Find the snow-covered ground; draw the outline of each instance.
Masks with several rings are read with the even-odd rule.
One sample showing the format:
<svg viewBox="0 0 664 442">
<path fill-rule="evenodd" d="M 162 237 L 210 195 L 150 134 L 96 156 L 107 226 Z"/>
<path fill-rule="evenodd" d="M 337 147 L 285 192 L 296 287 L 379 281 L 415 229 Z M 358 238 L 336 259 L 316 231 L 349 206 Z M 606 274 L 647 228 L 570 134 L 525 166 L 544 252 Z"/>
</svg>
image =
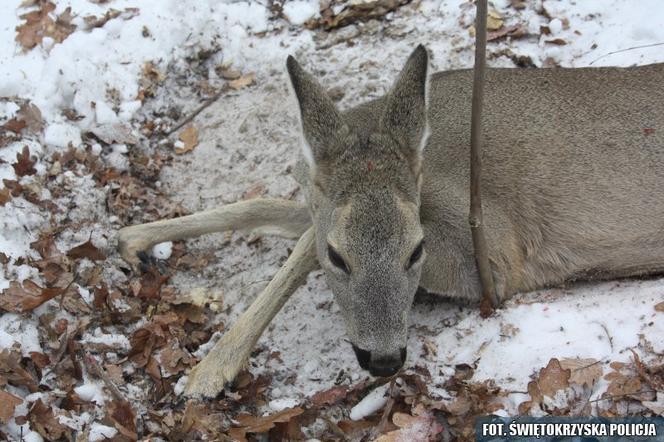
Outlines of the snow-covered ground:
<svg viewBox="0 0 664 442">
<path fill-rule="evenodd" d="M 24 129 L 19 140 L 0 144 L 0 178 L 36 188 L 39 200 L 51 200 L 64 211 L 57 212 L 16 195 L 0 207 L 0 251 L 6 255 L 0 274 L 0 290 L 29 279 L 43 286 L 48 281 L 29 261 L 41 258 L 30 244 L 59 225 L 67 227 L 55 234 L 57 248 L 63 253 L 89 239 L 108 255 L 100 277 L 111 287 L 129 280 L 115 251 L 117 230 L 129 219 L 109 212 L 108 199 L 114 185 L 96 185 L 92 175 L 58 171 L 52 158 L 70 147 L 99 156 L 101 162 L 122 171 L 130 169 L 131 152 L 148 150 L 147 123 L 170 126 L 199 106 L 207 88 L 219 90 L 230 77 L 255 75 L 249 88 L 232 88 L 193 120 L 199 139 L 192 151 L 165 162 L 154 188 L 190 213 L 235 201 L 248 194 L 302 198 L 290 174 L 297 155 L 298 129 L 295 103 L 286 84 L 285 57 L 292 53 L 332 91 L 343 108 L 383 94 L 417 42 L 430 48 L 433 71 L 472 66 L 474 5 L 466 0 L 425 0 L 404 6 L 382 19 L 353 24 L 330 32 L 306 29 L 302 24 L 318 17 L 318 1 L 286 1 L 281 17 L 259 2 L 147 0 L 58 0 L 51 17 L 73 12 L 67 37 L 60 43 L 47 36 L 32 49 L 23 50 L 15 40 L 22 15 L 43 5 L 21 8 L 21 0 L 5 0 L 0 18 L 0 126 L 21 115 L 20 104 L 27 99 L 40 110 L 44 128 Z M 664 352 L 664 315 L 653 307 L 664 300 L 664 280 L 586 284 L 517 296 L 490 319 L 481 319 L 477 311 L 442 302 L 417 304 L 412 312 L 408 364 L 426 368 L 431 374 L 429 389 L 441 400 L 451 399 L 444 385 L 459 363 L 475 366 L 473 381 L 491 380 L 508 392 L 504 413 L 516 413 L 530 379 L 552 358 L 593 358 L 608 372 L 611 361 L 629 362 L 632 348 L 644 358 Z M 489 65 L 511 67 L 516 63 L 540 67 L 623 66 L 664 62 L 664 23 L 660 0 L 524 1 L 495 0 L 497 32 L 514 27 L 512 34 L 489 43 Z M 345 338 L 338 311 L 320 272 L 313 273 L 262 337 L 249 371 L 255 374 L 268 373 L 272 378 L 263 412 L 296 406 L 310 396 L 340 383 L 354 384 L 365 378 Z M 225 308 L 216 318 L 228 326 L 246 308 L 280 266 L 293 242 L 270 237 L 251 242 L 249 236 L 216 234 L 185 242 L 187 252 L 214 256 L 209 266 L 196 271 L 178 271 L 168 283 L 183 294 L 204 288 L 222 295 Z M 0 350 L 20 342 L 23 357 L 33 352 L 52 353 L 40 325 L 40 318 L 78 320 L 60 309 L 57 298 L 26 314 L 4 313 L 0 318 Z M 83 347 L 104 342 L 115 356 L 97 352 L 98 359 L 121 360 L 130 345 L 125 335 L 142 326 L 147 319 L 126 325 L 89 329 L 78 338 Z M 68 421 L 71 428 L 89 427 L 89 440 L 100 440 L 116 431 L 96 413 L 85 412 Z M 101 405 L 110 394 L 86 374 L 75 390 L 81 400 Z M 12 418 L 0 430 L 13 439 L 40 440 L 30 423 L 18 425 Z M 18 174 L 13 164 L 25 145 L 36 159 L 35 174 Z M 127 209 L 133 222 L 153 219 L 161 212 L 143 201 Z M 24 400 L 13 413 L 21 417 L 40 396 L 10 385 L 6 391 Z M 146 411 L 148 393 L 137 386 L 121 385 L 122 393 L 136 401 L 137 412 Z M 162 135 L 149 148 L 166 150 L 184 146 Z M 112 8 L 121 12 L 101 25 L 85 17 L 102 17 Z M 608 385 L 603 379 L 592 391 L 592 400 L 600 397 Z M 92 288 L 79 284 L 79 295 L 90 304 Z M 168 244 L 154 253 L 167 259 L 173 251 Z M 83 261 L 76 270 L 82 273 L 91 263 Z M 55 184 L 65 191 L 50 192 Z"/>
</svg>

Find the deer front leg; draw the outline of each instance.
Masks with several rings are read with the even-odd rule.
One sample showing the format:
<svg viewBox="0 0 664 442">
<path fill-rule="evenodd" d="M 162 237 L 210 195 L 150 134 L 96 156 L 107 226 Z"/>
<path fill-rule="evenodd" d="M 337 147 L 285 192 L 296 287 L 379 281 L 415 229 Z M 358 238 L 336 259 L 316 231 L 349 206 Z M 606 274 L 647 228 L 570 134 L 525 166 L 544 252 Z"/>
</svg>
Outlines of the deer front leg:
<svg viewBox="0 0 664 442">
<path fill-rule="evenodd" d="M 302 236 L 286 262 L 259 296 L 215 345 L 211 351 L 191 371 L 185 391 L 186 396 L 212 398 L 222 391 L 226 383 L 232 381 L 246 364 L 252 350 L 264 330 L 297 288 L 304 283 L 309 272 L 319 267 L 315 252 L 314 228 L 310 227 Z"/>
<path fill-rule="evenodd" d="M 139 261 L 138 252 L 148 250 L 154 245 L 162 242 L 185 239 L 211 233 L 232 230 L 241 230 L 248 231 L 259 228 L 264 232 L 291 238 L 299 238 L 311 224 L 308 211 L 305 204 L 286 200 L 268 199 L 252 199 L 231 204 L 215 209 L 177 218 L 122 228 L 119 232 L 119 250 L 124 260 L 133 265 L 137 265 Z"/>
</svg>

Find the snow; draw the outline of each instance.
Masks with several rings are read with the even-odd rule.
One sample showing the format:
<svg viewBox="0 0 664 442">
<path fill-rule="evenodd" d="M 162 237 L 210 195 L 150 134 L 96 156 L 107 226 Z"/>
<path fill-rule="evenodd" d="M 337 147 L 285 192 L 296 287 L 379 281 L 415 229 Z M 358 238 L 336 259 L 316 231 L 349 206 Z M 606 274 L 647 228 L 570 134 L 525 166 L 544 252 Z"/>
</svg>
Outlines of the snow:
<svg viewBox="0 0 664 442">
<path fill-rule="evenodd" d="M 299 405 L 301 401 L 296 398 L 282 398 L 273 400 L 268 403 L 269 408 L 274 412 L 278 412 L 286 409 L 295 407 Z"/>
<path fill-rule="evenodd" d="M 88 439 L 89 442 L 96 442 L 104 440 L 113 438 L 118 432 L 115 428 L 106 426 L 95 422 L 91 426 Z"/>
<path fill-rule="evenodd" d="M 314 0 L 304 1 L 296 0 L 294 1 L 290 1 L 285 4 L 283 8 L 283 12 L 289 22 L 295 25 L 301 25 L 310 19 L 319 16 L 319 0 Z"/>
<path fill-rule="evenodd" d="M 368 394 L 356 405 L 352 408 L 349 415 L 350 419 L 355 421 L 360 420 L 374 413 L 384 407 L 388 400 L 388 395 L 389 383 L 376 388 Z"/>
<path fill-rule="evenodd" d="M 17 180 L 12 164 L 25 144 L 38 159 L 38 175 L 46 174 L 45 155 L 84 145 L 85 133 L 101 124 L 121 124 L 138 132 L 146 107 L 176 105 L 187 111 L 198 105 L 198 97 L 183 97 L 175 88 L 150 101 L 138 99 L 144 65 L 150 61 L 163 76 L 186 65 L 186 58 L 202 49 L 221 48 L 212 55 L 214 63 L 257 74 L 255 86 L 225 96 L 195 119 L 200 139 L 196 150 L 164 167 L 159 178 L 170 197 L 192 211 L 208 209 L 237 200 L 252 186 L 262 182 L 269 197 L 284 197 L 296 188 L 286 170 L 294 164 L 300 135 L 295 104 L 288 91 L 284 65 L 285 56 L 293 53 L 307 69 L 316 72 L 326 88 L 339 87 L 346 93 L 338 105 L 344 108 L 383 94 L 413 46 L 422 41 L 432 52 L 432 71 L 472 66 L 472 40 L 467 31 L 475 12 L 467 0 L 422 0 L 392 15 L 391 21 L 356 24 L 330 34 L 307 31 L 297 26 L 318 15 L 318 0 L 286 1 L 283 12 L 289 21 L 273 20 L 267 7 L 257 2 L 238 1 L 118 0 L 99 4 L 85 0 L 58 0 L 56 13 L 72 6 L 78 29 L 59 45 L 50 40 L 25 53 L 13 43 L 19 15 L 29 10 L 18 8 L 22 0 L 5 0 L 0 20 L 0 96 L 28 99 L 38 106 L 46 123 L 44 133 L 0 148 L 0 188 L 5 188 L 2 179 Z M 657 352 L 664 352 L 664 319 L 652 307 L 663 298 L 664 280 L 577 284 L 567 288 L 520 295 L 489 319 L 481 319 L 477 311 L 444 302 L 414 305 L 407 366 L 425 365 L 433 375 L 431 390 L 444 398 L 448 393 L 441 387 L 458 363 L 477 363 L 473 380 L 495 379 L 500 388 L 522 391 L 532 375 L 552 357 L 579 357 L 600 359 L 605 369 L 609 362 L 629 360 L 632 348 L 647 343 Z M 661 0 L 542 1 L 552 20 L 545 19 L 532 4 L 522 11 L 511 9 L 507 0 L 491 2 L 506 18 L 506 25 L 522 22 L 535 37 L 489 43 L 490 52 L 510 49 L 541 67 L 554 62 L 566 67 L 619 66 L 664 62 L 664 38 L 664 15 L 652 12 L 661 10 Z M 334 385 L 342 369 L 352 383 L 365 379 L 346 340 L 339 312 L 320 272 L 314 272 L 265 332 L 258 345 L 280 352 L 281 361 L 268 359 L 266 350 L 252 359 L 252 374 L 267 371 L 274 375 L 267 411 L 297 406 L 308 395 Z M 218 319 L 229 326 L 269 281 L 293 242 L 267 237 L 251 247 L 236 233 L 229 243 L 222 234 L 187 241 L 189 251 L 213 250 L 219 259 L 202 272 L 178 272 L 169 283 L 183 290 L 205 287 L 225 295 Z M 12 259 L 0 267 L 0 290 L 39 274 L 32 266 L 13 262 L 18 258 L 39 259 L 29 245 L 54 223 L 65 222 L 19 197 L 0 207 L 0 251 Z M 94 230 L 94 242 L 111 254 L 120 220 L 109 216 L 104 207 L 108 189 L 96 188 L 90 178 L 69 171 L 54 178 L 67 185 L 68 222 L 80 222 L 84 227 L 71 234 L 65 232 L 58 246 L 61 251 L 87 240 Z M 0 316 L 0 349 L 19 343 L 26 358 L 31 351 L 48 352 L 38 339 L 39 310 L 33 314 Z M 130 168 L 128 152 L 139 147 L 126 144 L 101 145 L 93 142 L 89 149 L 121 172 Z M 130 345 L 127 337 L 107 328 L 84 332 L 80 343 L 108 345 L 124 352 Z M 350 410 L 352 419 L 361 419 L 384 406 L 386 387 L 379 387 Z M 100 28 L 88 29 L 82 18 L 87 15 L 101 16 L 111 7 L 119 10 L 135 7 L 140 10 L 137 16 L 122 15 Z M 85 383 L 75 388 L 81 399 L 103 404 L 104 394 L 99 384 Z M 80 416 L 91 427 L 90 440 L 102 440 L 113 429 L 94 422 L 94 416 Z M 0 98 L 0 125 L 17 114 L 18 105 Z M 161 260 L 170 258 L 173 243 L 155 245 L 153 255 Z M 431 360 L 420 357 L 425 340 L 433 342 L 438 355 Z M 489 60 L 489 65 L 513 67 L 512 60 L 500 55 Z M 19 440 L 18 425 L 0 426 L 0 430 Z M 27 424 L 23 426 L 24 440 L 42 440 Z M 211 342 L 192 352 L 201 358 L 219 338 L 219 332 Z M 509 394 L 511 415 L 525 395 Z M 83 118 L 72 122 L 62 112 L 70 108 Z M 93 300 L 89 287 L 78 288 L 86 302 Z M 181 377 L 174 389 L 180 395 L 188 377 Z M 553 35 L 537 37 L 542 25 L 548 26 Z M 546 42 L 554 37 L 567 41 L 563 47 Z M 352 46 L 334 39 L 351 35 Z M 605 390 L 603 383 L 593 393 L 595 398 Z M 15 413 L 28 412 L 22 404 Z M 125 374 L 135 369 L 128 363 Z M 114 270 L 105 269 L 105 279 Z"/>
<path fill-rule="evenodd" d="M 43 352 L 39 340 L 39 334 L 37 328 L 37 322 L 34 320 L 28 320 L 20 315 L 12 313 L 3 313 L 0 317 L 0 350 L 7 348 L 11 348 L 16 343 L 20 344 L 23 356 L 30 357 L 30 352 Z"/>
<path fill-rule="evenodd" d="M 99 405 L 104 405 L 106 398 L 101 385 L 96 383 L 89 382 L 74 388 L 75 393 L 84 401 L 93 402 Z"/>
<path fill-rule="evenodd" d="M 156 258 L 165 260 L 171 257 L 173 242 L 165 242 L 161 243 L 155 245 L 152 250 L 152 255 Z"/>
</svg>

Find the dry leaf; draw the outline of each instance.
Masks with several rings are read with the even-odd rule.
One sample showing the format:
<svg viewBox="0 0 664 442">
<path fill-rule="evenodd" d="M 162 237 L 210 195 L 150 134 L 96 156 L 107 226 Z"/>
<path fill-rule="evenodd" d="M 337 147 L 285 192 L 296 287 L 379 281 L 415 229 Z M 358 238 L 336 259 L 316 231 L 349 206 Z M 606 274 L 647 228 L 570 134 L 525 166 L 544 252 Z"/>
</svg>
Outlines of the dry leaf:
<svg viewBox="0 0 664 442">
<path fill-rule="evenodd" d="M 567 43 L 564 39 L 560 38 L 555 38 L 557 39 L 546 40 L 545 43 L 557 45 L 561 46 L 563 45 L 567 45 Z"/>
<path fill-rule="evenodd" d="M 311 397 L 311 403 L 313 407 L 320 407 L 326 405 L 333 405 L 337 403 L 346 398 L 348 391 L 348 386 L 343 385 L 339 385 L 323 391 L 318 392 Z"/>
<path fill-rule="evenodd" d="M 28 417 L 32 427 L 34 429 L 47 440 L 60 440 L 65 434 L 69 434 L 69 429 L 63 425 L 55 415 L 51 407 L 44 404 L 41 399 L 38 399 L 29 410 Z"/>
<path fill-rule="evenodd" d="M 543 395 L 553 398 L 558 391 L 563 390 L 569 387 L 569 382 L 571 375 L 571 370 L 562 368 L 558 359 L 552 358 L 546 367 L 540 370 L 538 384 L 539 389 Z"/>
<path fill-rule="evenodd" d="M 198 142 L 198 131 L 194 125 L 190 125 L 181 132 L 179 136 L 180 141 L 185 145 L 181 148 L 176 148 L 175 151 L 176 154 L 183 154 L 192 151 L 197 146 Z"/>
<path fill-rule="evenodd" d="M 7 424 L 14 414 L 15 407 L 22 403 L 23 401 L 21 398 L 0 389 L 0 423 Z"/>
<path fill-rule="evenodd" d="M 108 405 L 107 412 L 116 429 L 123 435 L 131 440 L 136 441 L 138 438 L 136 431 L 136 419 L 135 414 L 131 407 L 130 403 L 127 401 L 122 401 L 114 400 Z"/>
<path fill-rule="evenodd" d="M 25 122 L 16 118 L 13 118 L 9 120 L 2 126 L 2 129 L 10 131 L 15 133 L 19 135 L 22 131 L 27 125 Z"/>
<path fill-rule="evenodd" d="M 31 280 L 25 280 L 22 285 L 16 281 L 12 281 L 9 287 L 2 291 L 0 298 L 0 309 L 11 312 L 18 313 L 22 313 L 30 311 L 58 295 L 62 294 L 63 289 L 59 288 L 42 288 Z"/>
<path fill-rule="evenodd" d="M 246 87 L 254 83 L 255 73 L 250 73 L 228 82 L 228 86 L 236 90 Z"/>
<path fill-rule="evenodd" d="M 654 306 L 655 311 L 660 312 L 664 312 L 664 301 L 659 303 Z"/>
<path fill-rule="evenodd" d="M 109 21 L 113 19 L 117 18 L 121 16 L 124 20 L 128 20 L 134 17 L 139 14 L 139 8 L 127 8 L 122 11 L 111 8 L 101 17 L 87 16 L 83 18 L 88 28 L 102 27 Z"/>
<path fill-rule="evenodd" d="M 283 410 L 277 413 L 267 416 L 259 417 L 243 414 L 236 417 L 236 420 L 243 426 L 240 430 L 243 434 L 250 433 L 265 433 L 275 426 L 276 423 L 284 423 L 289 421 L 293 418 L 301 414 L 305 411 L 300 407 L 296 407 Z"/>
<path fill-rule="evenodd" d="M 574 358 L 565 358 L 560 361 L 560 366 L 564 369 L 571 369 L 571 375 L 569 381 L 578 385 L 585 385 L 592 387 L 603 375 L 603 371 L 601 362 L 591 358 L 586 359 Z"/>
<path fill-rule="evenodd" d="M 94 261 L 102 261 L 106 259 L 105 254 L 92 244 L 91 240 L 88 241 L 75 247 L 71 249 L 66 253 L 69 258 L 76 259 L 86 258 Z"/>
<path fill-rule="evenodd" d="M 162 285 L 169 280 L 169 275 L 162 275 L 155 267 L 150 267 L 146 273 L 141 277 L 140 284 L 140 288 L 135 295 L 139 298 L 144 299 L 159 299 Z"/>
<path fill-rule="evenodd" d="M 502 27 L 504 22 L 501 14 L 497 11 L 493 9 L 489 9 L 487 17 L 487 31 L 496 31 Z"/>
<path fill-rule="evenodd" d="M 1 188 L 3 189 L 0 189 L 0 206 L 3 206 L 12 199 L 12 197 L 10 189 L 5 188 Z"/>
<path fill-rule="evenodd" d="M 12 165 L 15 171 L 16 175 L 20 177 L 28 175 L 33 175 L 36 173 L 36 169 L 34 167 L 36 160 L 31 160 L 28 146 L 27 145 L 23 147 L 22 153 L 17 153 L 17 162 Z"/>
<path fill-rule="evenodd" d="M 77 27 L 70 22 L 74 18 L 71 14 L 71 8 L 69 7 L 54 20 L 50 15 L 56 8 L 55 4 L 48 1 L 40 4 L 40 9 L 21 15 L 20 18 L 26 22 L 16 27 L 16 35 L 15 39 L 22 47 L 26 51 L 33 48 L 42 42 L 45 37 L 51 37 L 55 42 L 60 43 L 66 39 Z"/>
<path fill-rule="evenodd" d="M 508 36 L 514 38 L 519 38 L 524 37 L 527 33 L 526 29 L 525 29 L 519 25 L 512 25 L 514 26 L 504 27 L 500 30 L 488 32 L 487 37 L 487 41 L 493 41 Z"/>
<path fill-rule="evenodd" d="M 44 125 L 44 121 L 41 112 L 37 106 L 28 101 L 21 104 L 17 116 L 21 121 L 25 123 L 27 129 L 33 133 L 40 133 L 43 129 Z"/>
<path fill-rule="evenodd" d="M 423 405 L 419 404 L 415 407 L 414 416 L 399 412 L 395 412 L 392 418 L 394 423 L 399 429 L 385 434 L 374 440 L 377 442 L 391 442 L 414 441 L 425 441 L 438 440 L 438 437 L 443 430 L 443 426 L 438 422 L 432 413 L 424 409 Z"/>
</svg>

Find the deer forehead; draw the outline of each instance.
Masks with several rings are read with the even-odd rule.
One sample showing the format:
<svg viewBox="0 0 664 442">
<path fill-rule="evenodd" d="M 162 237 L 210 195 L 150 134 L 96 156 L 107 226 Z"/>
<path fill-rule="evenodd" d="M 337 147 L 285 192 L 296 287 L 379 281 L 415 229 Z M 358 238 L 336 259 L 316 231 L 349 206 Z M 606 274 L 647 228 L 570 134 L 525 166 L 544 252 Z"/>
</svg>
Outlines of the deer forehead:
<svg viewBox="0 0 664 442">
<path fill-rule="evenodd" d="M 356 195 L 348 199 L 345 204 L 336 208 L 332 213 L 333 221 L 327 239 L 329 244 L 349 258 L 375 257 L 379 255 L 402 257 L 407 256 L 422 238 L 422 231 L 419 220 L 419 211 L 417 205 L 402 198 L 398 195 L 383 189 L 369 194 Z"/>
</svg>

